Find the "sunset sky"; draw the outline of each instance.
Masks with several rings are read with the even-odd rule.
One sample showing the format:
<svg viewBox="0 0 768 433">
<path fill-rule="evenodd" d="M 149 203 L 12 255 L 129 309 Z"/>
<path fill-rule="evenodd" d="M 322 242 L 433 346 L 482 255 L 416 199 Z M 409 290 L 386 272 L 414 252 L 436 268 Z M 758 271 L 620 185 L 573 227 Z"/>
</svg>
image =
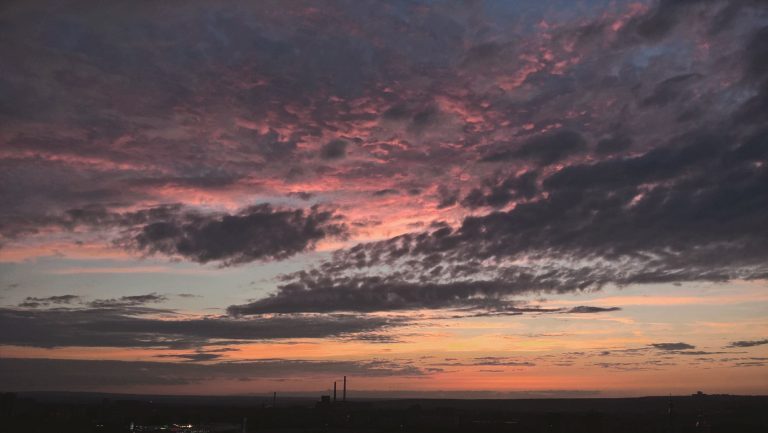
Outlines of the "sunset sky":
<svg viewBox="0 0 768 433">
<path fill-rule="evenodd" d="M 176 394 L 316 393 L 349 376 L 350 396 L 597 397 L 707 393 L 768 394 L 768 3 L 757 0 L 601 0 L 57 1 L 23 0 L 0 4 L 0 351 L 0 391 L 57 390 Z"/>
</svg>

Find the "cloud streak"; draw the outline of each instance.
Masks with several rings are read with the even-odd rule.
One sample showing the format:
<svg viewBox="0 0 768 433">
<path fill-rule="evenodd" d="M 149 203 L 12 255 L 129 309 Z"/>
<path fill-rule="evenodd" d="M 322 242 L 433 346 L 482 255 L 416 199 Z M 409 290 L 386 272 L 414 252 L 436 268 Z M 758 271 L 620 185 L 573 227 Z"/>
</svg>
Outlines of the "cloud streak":
<svg viewBox="0 0 768 433">
<path fill-rule="evenodd" d="M 4 330 L 0 335 L 0 344 L 51 348 L 58 347 L 125 347 L 148 348 L 191 348 L 217 344 L 226 345 L 285 339 L 312 339 L 354 335 L 368 333 L 406 324 L 406 320 L 399 318 L 368 317 L 352 315 L 285 315 L 270 317 L 251 317 L 247 319 L 235 319 L 225 316 L 211 316 L 200 318 L 191 318 L 178 315 L 170 311 L 132 305 L 127 306 L 122 301 L 119 306 L 112 305 L 99 308 L 64 308 L 37 310 L 0 309 L 0 322 Z M 159 315 L 171 316 L 166 318 L 156 318 Z"/>
<path fill-rule="evenodd" d="M 763 339 L 761 340 L 745 340 L 735 341 L 726 346 L 728 348 L 746 348 L 764 345 L 768 344 L 768 339 Z"/>
</svg>

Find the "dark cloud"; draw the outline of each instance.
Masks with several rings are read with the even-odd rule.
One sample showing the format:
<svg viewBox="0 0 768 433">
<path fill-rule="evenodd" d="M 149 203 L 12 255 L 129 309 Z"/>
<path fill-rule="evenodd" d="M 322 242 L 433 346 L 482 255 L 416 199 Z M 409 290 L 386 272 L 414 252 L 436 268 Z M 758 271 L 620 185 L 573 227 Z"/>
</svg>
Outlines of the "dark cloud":
<svg viewBox="0 0 768 433">
<path fill-rule="evenodd" d="M 439 110 L 435 107 L 431 105 L 419 111 L 412 116 L 410 125 L 409 126 L 410 131 L 418 133 L 436 122 L 439 116 Z"/>
<path fill-rule="evenodd" d="M 683 96 L 683 92 L 687 86 L 691 86 L 700 75 L 693 73 L 675 76 L 667 79 L 657 84 L 654 89 L 653 93 L 641 101 L 641 105 L 646 107 L 651 106 L 659 107 L 669 104 L 678 98 Z"/>
<path fill-rule="evenodd" d="M 381 197 L 391 195 L 398 195 L 399 191 L 395 189 L 387 188 L 389 189 L 383 189 L 373 192 L 373 196 L 377 197 Z"/>
<path fill-rule="evenodd" d="M 679 351 L 691 349 L 695 349 L 695 346 L 686 343 L 679 342 L 675 343 L 654 343 L 649 346 L 660 350 L 667 351 Z"/>
<path fill-rule="evenodd" d="M 346 156 L 347 142 L 343 140 L 332 140 L 324 145 L 321 150 L 321 157 L 328 160 L 344 158 Z"/>
<path fill-rule="evenodd" d="M 768 76 L 768 47 L 767 49 L 764 42 L 768 36 L 768 26 L 764 26 L 755 32 L 751 37 L 746 46 L 746 70 L 749 75 L 755 77 L 764 77 Z"/>
<path fill-rule="evenodd" d="M 268 204 L 254 205 L 234 214 L 216 213 L 200 213 L 177 204 L 170 204 L 128 212 L 112 212 L 100 206 L 70 209 L 58 215 L 51 215 L 34 222 L 9 223 L 5 228 L 10 232 L 34 231 L 39 227 L 57 227 L 65 230 L 118 228 L 123 232 L 122 237 L 115 240 L 115 244 L 131 250 L 184 258 L 201 263 L 217 261 L 227 264 L 237 264 L 257 260 L 282 259 L 313 248 L 317 241 L 332 237 L 345 237 L 347 230 L 340 216 L 331 211 L 314 206 L 307 210 L 274 208 Z"/>
<path fill-rule="evenodd" d="M 750 98 L 737 110 L 733 113 L 733 117 L 737 122 L 749 124 L 759 124 L 767 119 L 768 119 L 768 78 L 767 76 L 759 86 L 755 95 Z"/>
<path fill-rule="evenodd" d="M 529 313 L 595 313 L 621 310 L 615 307 L 605 308 L 600 307 L 578 306 L 570 309 L 533 307 L 506 299 L 510 295 L 526 293 L 533 288 L 545 289 L 562 283 L 562 279 L 569 277 L 567 273 L 538 275 L 526 273 L 522 270 L 508 274 L 508 280 L 486 281 L 464 281 L 430 282 L 429 280 L 439 280 L 438 274 L 445 277 L 439 264 L 434 276 L 420 280 L 408 281 L 402 275 L 326 278 L 303 273 L 294 281 L 279 287 L 277 293 L 247 304 L 230 306 L 227 312 L 236 316 L 275 313 L 322 313 L 344 311 L 364 312 L 427 309 L 450 309 L 459 314 L 455 317 L 474 317 L 498 315 L 517 315 Z"/>
<path fill-rule="evenodd" d="M 477 357 L 467 362 L 462 362 L 446 359 L 446 362 L 436 363 L 432 363 L 428 365 L 441 367 L 454 366 L 488 366 L 511 367 L 533 367 L 537 364 L 529 361 L 525 361 L 514 358 L 504 357 L 488 356 L 486 357 Z"/>
<path fill-rule="evenodd" d="M 34 219 L 24 219 L 8 218 L 0 224 L 0 231 L 4 237 L 12 238 L 20 234 L 35 233 L 41 229 L 56 228 L 71 231 L 78 229 L 120 228 L 138 226 L 152 222 L 174 219 L 182 210 L 182 204 L 168 204 L 127 212 L 113 212 L 101 205 L 92 205 L 79 208 L 71 208 L 56 214 L 51 213 Z"/>
<path fill-rule="evenodd" d="M 440 209 L 446 208 L 454 205 L 458 202 L 460 191 L 459 189 L 452 189 L 444 185 L 440 185 L 438 188 L 438 197 L 439 199 L 437 207 Z"/>
<path fill-rule="evenodd" d="M 734 361 L 762 361 L 766 359 L 751 357 L 724 357 L 715 355 L 732 355 L 745 352 L 734 352 L 703 350 L 694 350 L 695 346 L 680 342 L 671 343 L 656 343 L 645 346 L 621 348 L 601 349 L 594 350 L 545 355 L 535 358 L 543 362 L 550 362 L 554 365 L 574 366 L 580 359 L 598 367 L 620 371 L 631 371 L 662 370 L 669 366 L 682 365 L 694 366 L 701 363 L 718 363 L 722 366 L 735 366 Z M 593 362 L 596 358 L 600 359 L 600 362 Z"/>
<path fill-rule="evenodd" d="M 754 32 L 746 43 L 746 47 L 743 51 L 744 71 L 744 81 L 757 91 L 748 100 L 732 114 L 735 121 L 741 124 L 760 123 L 764 124 L 765 120 L 768 119 L 768 62 L 765 60 L 766 56 L 766 48 L 763 42 L 768 34 L 768 26 L 764 26 Z"/>
<path fill-rule="evenodd" d="M 180 359 L 184 360 L 187 362 L 191 362 L 212 361 L 220 358 L 224 355 L 217 353 L 197 352 L 192 353 L 174 354 L 155 355 L 155 357 L 160 358 L 166 358 L 179 360 Z"/>
<path fill-rule="evenodd" d="M 748 361 L 744 362 L 738 362 L 732 365 L 735 367 L 761 367 L 768 366 L 768 362 L 760 361 Z"/>
<path fill-rule="evenodd" d="M 566 157 L 586 150 L 586 141 L 578 132 L 567 130 L 560 130 L 553 133 L 544 134 L 527 140 L 518 148 L 513 150 L 507 150 L 490 154 L 481 159 L 485 162 L 494 162 L 509 161 L 515 159 L 530 159 L 543 166 L 549 165 L 561 160 Z"/>
<path fill-rule="evenodd" d="M 498 57 L 502 52 L 504 47 L 499 42 L 485 42 L 471 47 L 467 52 L 463 61 L 463 66 L 467 66 L 486 65 Z"/>
<path fill-rule="evenodd" d="M 232 352 L 238 352 L 239 349 L 228 347 L 222 347 L 224 348 L 203 349 L 199 349 L 194 352 L 187 353 L 167 354 L 155 355 L 156 358 L 161 358 L 183 360 L 186 362 L 200 362 L 211 361 L 223 358 L 225 353 Z"/>
<path fill-rule="evenodd" d="M 133 180 L 129 182 L 131 186 L 148 187 L 161 187 L 166 186 L 179 187 L 192 187 L 204 190 L 210 189 L 213 190 L 222 190 L 226 187 L 232 186 L 239 180 L 233 176 L 225 174 L 218 174 L 214 172 L 212 173 L 203 173 L 198 176 L 176 177 L 149 177 Z"/>
<path fill-rule="evenodd" d="M 166 296 L 153 293 L 143 295 L 123 296 L 117 299 L 99 299 L 89 302 L 89 306 L 96 308 L 115 308 L 137 306 L 153 303 L 161 303 L 168 300 Z"/>
<path fill-rule="evenodd" d="M 597 153 L 602 154 L 613 154 L 620 153 L 629 149 L 632 143 L 631 138 L 622 135 L 614 136 L 602 139 L 598 142 L 595 149 Z"/>
<path fill-rule="evenodd" d="M 209 364 L 162 362 L 138 362 L 85 360 L 2 358 L 0 362 L 0 379 L 7 388 L 20 391 L 61 389 L 78 390 L 149 385 L 183 385 L 198 384 L 211 380 L 244 380 L 271 379 L 285 377 L 318 377 L 343 375 L 372 377 L 403 376 L 422 376 L 427 373 L 413 366 L 375 360 L 367 361 L 336 361 L 273 359 L 237 362 L 222 362 Z"/>
<path fill-rule="evenodd" d="M 179 215 L 169 220 L 150 223 L 141 227 L 138 233 L 124 240 L 122 245 L 152 254 L 162 254 L 170 256 L 179 256 L 201 263 L 219 261 L 225 264 L 238 264 L 256 260 L 283 259 L 312 248 L 317 241 L 330 237 L 342 237 L 346 232 L 346 228 L 331 211 L 324 211 L 315 206 L 307 212 L 300 210 L 279 210 L 265 204 L 251 207 L 233 215 L 204 215 L 189 213 Z"/>
<path fill-rule="evenodd" d="M 245 304 L 229 306 L 228 312 L 234 316 L 274 313 L 296 313 L 300 312 L 319 313 L 342 311 L 367 312 L 424 309 L 452 309 L 459 313 L 456 317 L 490 315 L 517 315 L 527 313 L 545 313 L 564 312 L 559 308 L 545 309 L 536 306 L 532 308 L 509 300 L 509 296 L 528 293 L 532 290 L 544 290 L 569 284 L 568 279 L 577 281 L 584 276 L 574 275 L 569 271 L 555 267 L 537 274 L 523 268 L 507 268 L 504 277 L 496 280 L 476 280 L 469 278 L 482 271 L 477 263 L 468 263 L 463 267 L 444 268 L 438 261 L 432 264 L 432 270 L 429 275 L 419 278 L 401 272 L 380 276 L 339 276 L 332 278 L 317 271 L 300 272 L 296 275 L 286 277 L 289 282 L 280 286 L 274 295 Z"/>
<path fill-rule="evenodd" d="M 548 165 L 558 161 L 568 156 L 585 150 L 586 146 L 586 142 L 582 136 L 578 133 L 573 131 L 564 130 L 530 139 L 521 146 L 516 152 L 516 156 L 520 157 L 533 159 L 542 165 Z"/>
<path fill-rule="evenodd" d="M 522 174 L 516 175 L 505 178 L 492 178 L 486 179 L 482 188 L 476 188 L 469 192 L 466 197 L 462 200 L 462 205 L 469 208 L 477 208 L 486 206 L 495 208 L 502 207 L 517 199 L 532 199 L 536 194 L 538 189 L 537 180 L 539 174 L 535 171 L 528 171 Z"/>
<path fill-rule="evenodd" d="M 585 314 L 594 313 L 619 311 L 622 309 L 618 307 L 607 307 L 585 306 L 577 306 L 565 311 L 568 313 L 587 313 Z"/>
<path fill-rule="evenodd" d="M 314 194 L 309 192 L 301 191 L 297 191 L 299 192 L 290 192 L 288 195 L 292 197 L 296 197 L 306 201 L 314 197 Z"/>
<path fill-rule="evenodd" d="M 81 300 L 80 296 L 72 295 L 56 295 L 58 296 L 40 297 L 26 297 L 23 302 L 19 304 L 20 307 L 33 308 L 43 307 L 48 306 L 52 304 L 69 304 Z"/>
<path fill-rule="evenodd" d="M 648 13 L 636 19 L 635 25 L 630 28 L 638 33 L 637 34 L 646 39 L 653 41 L 657 41 L 668 35 L 685 16 L 686 13 L 692 13 L 691 8 L 701 4 L 715 3 L 709 0 L 659 0 L 649 11 Z"/>
<path fill-rule="evenodd" d="M 234 316 L 276 313 L 353 311 L 364 312 L 429 308 L 451 308 L 467 306 L 488 307 L 500 307 L 507 303 L 492 297 L 495 290 L 494 284 L 486 282 L 445 284 L 417 283 L 407 283 L 395 277 L 368 277 L 336 279 L 338 280 L 314 279 L 306 275 L 300 282 L 281 286 L 277 294 L 247 304 L 230 306 L 227 311 Z"/>
<path fill-rule="evenodd" d="M 768 217 L 768 177 L 764 133 L 760 131 L 739 138 L 723 132 L 703 131 L 671 138 L 668 143 L 640 155 L 592 163 L 572 164 L 542 179 L 542 197 L 520 203 L 508 211 L 467 217 L 458 228 L 443 227 L 431 232 L 409 234 L 379 242 L 358 245 L 321 266 L 257 305 L 284 305 L 310 298 L 320 308 L 328 308 L 340 298 L 345 309 L 354 310 L 353 303 L 382 305 L 379 298 L 389 296 L 384 303 L 405 305 L 414 300 L 413 306 L 447 306 L 457 302 L 470 302 L 477 295 L 498 297 L 537 291 L 567 291 L 599 288 L 606 284 L 618 285 L 688 281 L 724 281 L 735 278 L 764 278 L 768 273 L 768 235 L 763 224 Z M 397 265 L 397 272 L 385 277 L 349 275 L 384 265 Z M 539 261 L 534 266 L 514 266 L 503 263 L 522 256 Z M 570 266 L 547 265 L 551 259 L 565 260 Z M 579 264 L 579 260 L 592 260 L 591 265 Z M 480 264 L 484 260 L 495 261 L 493 265 Z M 452 283 L 440 281 L 450 275 Z M 367 293 L 374 286 L 378 292 Z"/>
<path fill-rule="evenodd" d="M 761 340 L 748 340 L 736 341 L 732 342 L 726 347 L 733 348 L 743 348 L 764 345 L 768 344 L 768 339 Z"/>
<path fill-rule="evenodd" d="M 692 356 L 703 356 L 708 355 L 725 354 L 730 352 L 703 351 L 691 350 L 681 350 L 683 351 L 678 351 L 674 352 L 675 355 Z"/>
<path fill-rule="evenodd" d="M 339 340 L 346 341 L 360 341 L 368 343 L 379 344 L 389 344 L 400 343 L 404 341 L 403 339 L 398 336 L 381 334 L 369 333 L 364 333 L 362 334 L 358 334 L 352 335 L 348 337 L 343 337 Z"/>
<path fill-rule="evenodd" d="M 660 370 L 664 366 L 676 365 L 674 363 L 670 363 L 658 361 L 650 360 L 649 361 L 639 362 L 602 362 L 594 363 L 593 365 L 606 369 L 621 371 L 637 371 Z"/>
<path fill-rule="evenodd" d="M 212 316 L 190 319 L 170 311 L 144 307 L 128 307 L 124 307 L 33 310 L 0 309 L 0 325 L 4 331 L 0 335 L 0 344 L 41 347 L 65 347 L 69 346 L 102 347 L 188 348 L 219 344 L 236 344 L 256 341 L 299 338 L 323 338 L 379 331 L 388 327 L 406 324 L 404 320 L 395 318 L 364 317 L 352 315 L 284 315 L 273 317 L 251 317 L 247 319 L 235 319 L 224 316 Z M 161 320 L 155 315 L 167 315 Z"/>
</svg>

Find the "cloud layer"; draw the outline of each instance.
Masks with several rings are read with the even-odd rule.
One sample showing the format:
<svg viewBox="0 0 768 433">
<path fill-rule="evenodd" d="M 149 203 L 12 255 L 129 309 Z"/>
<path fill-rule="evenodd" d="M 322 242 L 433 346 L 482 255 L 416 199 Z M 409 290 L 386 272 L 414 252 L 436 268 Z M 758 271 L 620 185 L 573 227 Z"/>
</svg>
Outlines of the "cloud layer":
<svg viewBox="0 0 768 433">
<path fill-rule="evenodd" d="M 450 368 L 481 375 L 575 365 L 614 372 L 660 370 L 684 358 L 698 365 L 765 366 L 763 332 L 742 332 L 760 301 L 729 317 L 738 331 L 712 324 L 708 342 L 632 326 L 648 305 L 583 301 L 573 296 L 609 288 L 667 291 L 655 308 L 699 283 L 732 283 L 725 288 L 764 284 L 768 273 L 768 5 L 753 0 L 425 1 L 189 1 L 173 6 L 157 2 L 49 1 L 12 1 L 0 9 L 0 57 L 15 60 L 0 64 L 0 270 L 10 269 L 0 309 L 0 344 L 25 353 L 75 352 L 83 347 L 143 351 L 147 363 L 47 360 L 0 360 L 0 375 L 20 383 L 8 369 L 67 387 L 72 381 L 121 383 L 106 373 L 111 368 L 135 383 L 194 383 L 208 377 L 230 380 L 263 373 L 263 377 L 356 369 L 362 374 L 420 375 L 428 370 L 370 364 L 282 361 L 231 364 L 223 361 L 244 345 L 313 339 L 346 345 L 387 344 L 385 351 L 407 346 L 413 328 L 433 326 L 420 341 L 428 351 L 444 339 L 458 339 L 469 347 L 508 342 L 507 329 L 455 330 L 456 323 L 489 326 L 528 315 L 578 338 L 557 340 L 567 352 L 532 358 L 477 352 L 455 360 L 435 360 L 428 373 L 451 375 Z M 584 334 L 599 340 L 607 324 L 617 324 L 612 344 L 586 344 Z M 111 261 L 98 275 L 78 271 Z M 139 269 L 130 279 L 110 270 Z M 709 315 L 711 303 L 701 302 L 696 312 Z M 602 350 L 565 349 L 580 344 Z M 56 273 L 73 262 L 75 272 Z"/>
<path fill-rule="evenodd" d="M 254 317 L 239 320 L 224 316 L 211 316 L 199 318 L 186 317 L 167 310 L 114 303 L 96 302 L 100 308 L 65 308 L 24 310 L 4 308 L 0 309 L 0 323 L 4 327 L 0 337 L 0 344 L 51 348 L 72 346 L 81 347 L 191 348 L 218 345 L 228 345 L 271 340 L 351 336 L 383 330 L 390 327 L 405 324 L 405 320 L 396 318 L 370 317 L 350 315 L 285 315 L 273 317 Z"/>
</svg>

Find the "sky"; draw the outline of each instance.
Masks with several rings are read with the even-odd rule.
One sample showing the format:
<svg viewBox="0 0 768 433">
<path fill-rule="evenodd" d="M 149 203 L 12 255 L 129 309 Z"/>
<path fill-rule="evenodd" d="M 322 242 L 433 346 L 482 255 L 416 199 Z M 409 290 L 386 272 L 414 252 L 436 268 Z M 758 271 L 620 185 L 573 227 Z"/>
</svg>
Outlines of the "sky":
<svg viewBox="0 0 768 433">
<path fill-rule="evenodd" d="M 352 396 L 512 397 L 605 397 L 705 393 L 767 394 L 768 385 L 768 4 L 757 0 L 578 0 L 206 1 L 128 2 L 23 0 L 0 4 L 0 155 L 0 381 L 4 389 L 219 395 L 323 392 L 346 374 Z"/>
</svg>

